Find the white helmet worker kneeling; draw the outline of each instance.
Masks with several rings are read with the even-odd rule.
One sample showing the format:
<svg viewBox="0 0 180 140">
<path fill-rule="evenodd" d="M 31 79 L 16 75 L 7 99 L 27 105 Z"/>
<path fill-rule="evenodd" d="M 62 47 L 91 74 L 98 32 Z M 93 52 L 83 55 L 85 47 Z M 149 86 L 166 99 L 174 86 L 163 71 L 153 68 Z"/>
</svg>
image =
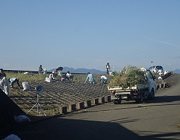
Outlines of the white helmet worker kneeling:
<svg viewBox="0 0 180 140">
<path fill-rule="evenodd" d="M 108 80 L 106 76 L 102 75 L 100 78 L 102 84 L 107 84 L 107 80 Z"/>
</svg>

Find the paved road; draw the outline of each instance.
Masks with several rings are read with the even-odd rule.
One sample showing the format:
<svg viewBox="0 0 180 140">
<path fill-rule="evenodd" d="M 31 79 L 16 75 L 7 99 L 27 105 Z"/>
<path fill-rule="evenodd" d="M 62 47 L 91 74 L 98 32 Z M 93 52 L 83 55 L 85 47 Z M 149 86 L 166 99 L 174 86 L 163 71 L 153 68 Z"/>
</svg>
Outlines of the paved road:
<svg viewBox="0 0 180 140">
<path fill-rule="evenodd" d="M 130 102 L 124 101 L 119 105 L 114 105 L 113 103 L 109 103 L 102 105 L 100 105 L 63 116 L 56 118 L 49 119 L 30 124 L 24 127 L 15 133 L 23 140 L 41 140 L 39 139 L 48 140 L 97 140 L 114 140 L 118 139 L 127 140 L 139 140 L 143 139 L 154 140 L 180 139 L 180 79 L 180 75 L 176 75 L 176 78 L 172 80 L 175 84 L 172 87 L 158 90 L 156 97 L 153 101 L 147 101 L 142 104 L 138 104 L 134 102 Z"/>
</svg>

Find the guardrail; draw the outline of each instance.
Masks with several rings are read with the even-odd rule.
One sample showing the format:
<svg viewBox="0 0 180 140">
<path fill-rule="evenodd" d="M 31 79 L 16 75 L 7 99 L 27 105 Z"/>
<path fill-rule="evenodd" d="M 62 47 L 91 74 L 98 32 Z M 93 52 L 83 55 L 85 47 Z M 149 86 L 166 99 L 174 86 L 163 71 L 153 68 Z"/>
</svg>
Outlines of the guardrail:
<svg viewBox="0 0 180 140">
<path fill-rule="evenodd" d="M 8 72 L 19 73 L 25 73 L 26 72 L 31 73 L 38 74 L 38 71 L 22 70 L 4 70 L 4 72 Z M 70 73 L 73 74 L 78 74 L 87 75 L 87 73 Z M 48 71 L 47 70 L 47 74 L 50 74 L 52 72 Z M 67 72 L 62 72 L 62 74 L 65 74 Z"/>
<path fill-rule="evenodd" d="M 4 72 L 8 72 L 21 73 L 27 72 L 32 73 L 38 73 L 38 71 L 34 71 L 24 70 L 4 70 Z M 49 71 L 49 73 L 50 73 L 50 72 Z"/>
</svg>

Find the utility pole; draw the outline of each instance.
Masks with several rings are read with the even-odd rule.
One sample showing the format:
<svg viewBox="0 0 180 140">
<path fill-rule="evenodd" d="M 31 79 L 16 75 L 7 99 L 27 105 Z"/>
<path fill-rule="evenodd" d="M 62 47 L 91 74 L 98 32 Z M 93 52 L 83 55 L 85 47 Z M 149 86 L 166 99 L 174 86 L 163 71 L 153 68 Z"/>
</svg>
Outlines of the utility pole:
<svg viewBox="0 0 180 140">
<path fill-rule="evenodd" d="M 153 61 L 151 61 L 151 66 L 153 66 Z"/>
<path fill-rule="evenodd" d="M 169 71 L 171 71 L 171 66 L 172 66 L 171 62 L 169 62 Z"/>
</svg>

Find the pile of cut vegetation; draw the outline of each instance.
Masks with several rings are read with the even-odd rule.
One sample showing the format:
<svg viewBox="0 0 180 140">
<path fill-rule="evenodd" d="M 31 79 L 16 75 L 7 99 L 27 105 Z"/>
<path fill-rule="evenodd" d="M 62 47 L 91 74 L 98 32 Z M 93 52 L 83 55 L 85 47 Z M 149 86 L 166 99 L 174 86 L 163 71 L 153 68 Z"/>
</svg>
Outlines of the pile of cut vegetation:
<svg viewBox="0 0 180 140">
<path fill-rule="evenodd" d="M 108 86 L 110 87 L 114 87 L 118 86 L 124 88 L 126 88 L 137 85 L 138 84 L 142 84 L 147 83 L 147 80 L 145 76 L 145 70 L 143 70 L 140 68 L 139 68 L 132 66 L 127 66 L 129 67 L 124 67 L 117 75 L 113 76 Z"/>
</svg>

